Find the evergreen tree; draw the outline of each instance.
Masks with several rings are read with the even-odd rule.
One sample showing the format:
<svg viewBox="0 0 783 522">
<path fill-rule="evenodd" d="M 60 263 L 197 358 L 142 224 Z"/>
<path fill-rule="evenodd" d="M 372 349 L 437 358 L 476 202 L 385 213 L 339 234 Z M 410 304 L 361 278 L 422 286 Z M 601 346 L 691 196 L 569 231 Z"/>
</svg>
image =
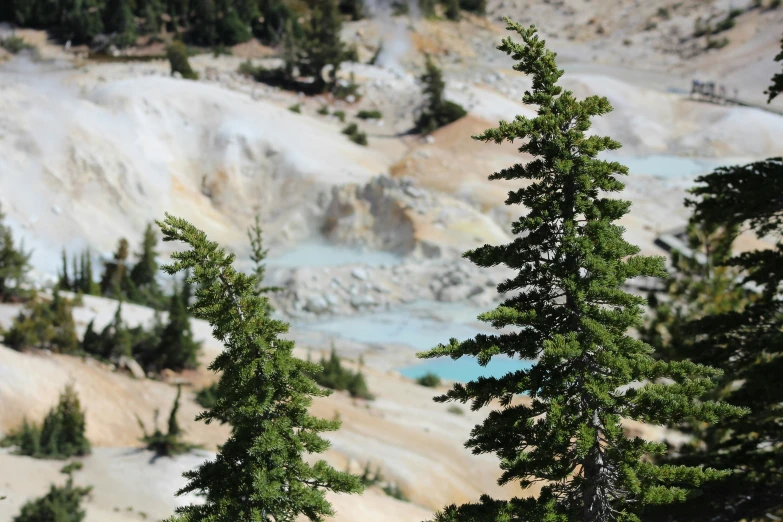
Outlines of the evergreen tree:
<svg viewBox="0 0 783 522">
<path fill-rule="evenodd" d="M 104 27 L 107 32 L 114 34 L 113 42 L 119 47 L 126 47 L 134 44 L 138 36 L 136 24 L 131 6 L 131 0 L 107 0 L 104 10 Z"/>
<path fill-rule="evenodd" d="M 772 83 L 768 89 L 764 93 L 768 95 L 768 104 L 783 91 L 783 72 L 774 75 L 772 79 Z M 775 57 L 775 61 L 779 62 L 783 62 L 783 40 L 781 40 L 781 52 Z"/>
<path fill-rule="evenodd" d="M 257 282 L 255 290 L 255 295 L 259 296 L 270 293 L 282 291 L 281 287 L 267 287 L 263 286 L 266 268 L 265 264 L 265 260 L 268 254 L 268 249 L 263 249 L 263 236 L 260 224 L 260 216 L 256 215 L 254 225 L 249 228 L 247 232 L 251 248 L 250 260 L 254 262 L 254 268 L 253 272 Z M 267 312 L 268 315 L 274 311 L 267 299 L 266 303 L 269 308 Z"/>
<path fill-rule="evenodd" d="M 138 255 L 138 261 L 133 267 L 130 272 L 130 278 L 132 285 L 136 292 L 134 301 L 155 308 L 161 307 L 163 299 L 163 295 L 156 279 L 158 267 L 156 259 L 157 254 L 155 250 L 157 243 L 156 233 L 151 224 L 148 224 L 145 230 L 142 242 L 142 248 Z"/>
<path fill-rule="evenodd" d="M 18 247 L 15 244 L 12 232 L 9 226 L 4 224 L 5 215 L 0 206 L 0 302 L 6 302 L 23 295 L 21 287 L 26 281 L 26 276 L 30 268 L 29 261 L 31 252 L 25 252 L 23 244 Z"/>
<path fill-rule="evenodd" d="M 193 339 L 191 327 L 186 307 L 176 286 L 170 298 L 168 323 L 163 330 L 157 350 L 160 360 L 158 364 L 158 371 L 165 368 L 177 371 L 185 369 L 195 369 L 198 365 L 198 354 L 201 348 L 200 344 Z"/>
<path fill-rule="evenodd" d="M 76 44 L 89 44 L 95 36 L 103 32 L 104 27 L 102 17 L 103 2 L 96 0 L 63 0 L 62 5 L 62 17 L 57 32 L 62 39 L 67 41 L 69 40 Z"/>
<path fill-rule="evenodd" d="M 741 272 L 733 292 L 743 291 L 740 285 L 749 283 L 758 289 L 756 297 L 742 308 L 713 310 L 707 315 L 686 324 L 683 333 L 691 341 L 678 345 L 672 356 L 715 366 L 724 371 L 721 386 L 722 395 L 733 404 L 749 408 L 751 412 L 748 416 L 728 421 L 717 426 L 705 426 L 690 420 L 685 427 L 702 435 L 698 444 L 686 446 L 672 453 L 669 460 L 676 464 L 712 466 L 735 470 L 728 479 L 703 486 L 704 494 L 673 510 L 658 514 L 657 520 L 678 522 L 700 519 L 718 522 L 754 521 L 783 516 L 783 453 L 780 449 L 783 445 L 783 393 L 777 379 L 783 369 L 783 278 L 783 241 L 779 240 L 773 249 L 747 252 L 724 261 L 722 269 Z M 742 166 L 720 168 L 708 175 L 696 179 L 697 187 L 691 191 L 696 198 L 686 202 L 695 209 L 693 219 L 702 226 L 735 229 L 739 226 L 749 227 L 760 237 L 783 232 L 783 158 L 779 157 Z"/>
<path fill-rule="evenodd" d="M 263 42 L 275 45 L 281 42 L 287 26 L 290 25 L 290 30 L 293 35 L 297 36 L 301 36 L 302 30 L 298 23 L 298 15 L 285 0 L 260 0 L 258 4 L 260 11 L 260 16 L 263 20 L 254 25 L 254 34 Z"/>
<path fill-rule="evenodd" d="M 174 264 L 162 267 L 169 275 L 188 268 L 194 270 L 191 282 L 200 284 L 192 313 L 212 324 L 214 336 L 225 345 L 225 349 L 211 365 L 210 369 L 221 374 L 217 404 L 196 418 L 208 423 L 227 419 L 233 431 L 215 459 L 186 474 L 190 482 L 178 493 L 201 492 L 207 500 L 204 504 L 179 507 L 177 513 L 190 522 L 213 520 L 252 520 L 256 521 L 293 520 L 300 515 L 319 521 L 334 513 L 322 491 L 359 492 L 362 488 L 357 477 L 336 471 L 323 460 L 311 465 L 302 460 L 303 453 L 321 453 L 330 445 L 318 433 L 339 428 L 339 422 L 315 418 L 307 412 L 314 396 L 327 396 L 306 374 L 315 370 L 314 366 L 292 357 L 293 342 L 278 337 L 287 331 L 288 325 L 267 317 L 263 297 L 254 295 L 255 277 L 239 273 L 232 266 L 234 258 L 186 221 L 167 215 L 165 221 L 160 224 L 165 241 L 184 241 L 191 249 L 173 254 Z"/>
<path fill-rule="evenodd" d="M 104 296 L 119 299 L 125 298 L 131 293 L 132 285 L 127 264 L 129 253 L 129 245 L 127 239 L 123 238 L 119 241 L 117 250 L 112 260 L 105 262 L 104 271 L 100 284 L 101 294 Z"/>
<path fill-rule="evenodd" d="M 444 98 L 445 82 L 441 71 L 427 54 L 426 60 L 426 70 L 420 79 L 423 85 L 423 92 L 427 99 L 427 107 L 420 115 L 416 122 L 416 130 L 423 134 L 427 134 L 464 116 L 468 113 L 459 105 Z"/>
<path fill-rule="evenodd" d="M 185 46 L 182 42 L 176 41 L 170 44 L 167 48 L 167 56 L 169 60 L 171 69 L 171 74 L 178 73 L 185 79 L 195 80 L 198 79 L 198 74 L 194 72 L 189 63 L 187 50 Z"/>
<path fill-rule="evenodd" d="M 46 349 L 59 353 L 70 354 L 77 353 L 79 345 L 75 330 L 71 304 L 60 296 L 56 288 L 52 300 L 48 302 L 38 297 L 26 306 L 14 320 L 9 330 L 3 333 L 3 341 L 8 347 L 22 351 L 29 348 Z"/>
<path fill-rule="evenodd" d="M 132 356 L 132 336 L 122 320 L 122 301 L 120 301 L 115 312 L 112 322 L 105 327 L 101 335 L 102 338 L 103 358 L 116 362 L 121 357 L 128 357 Z"/>
<path fill-rule="evenodd" d="M 249 19 L 246 23 L 240 16 L 240 13 L 232 4 L 231 0 L 217 0 L 219 16 L 216 21 L 216 28 L 217 44 L 232 46 L 246 41 L 252 38 Z M 251 2 L 241 2 L 246 11 L 252 12 L 251 6 Z"/>
<path fill-rule="evenodd" d="M 482 16 L 486 14 L 486 10 L 487 4 L 486 0 L 460 0 L 459 4 L 460 8 L 467 11 L 471 11 Z"/>
<path fill-rule="evenodd" d="M 663 259 L 638 256 L 639 249 L 622 239 L 623 228 L 613 223 L 627 213 L 631 203 L 604 196 L 625 187 L 615 176 L 627 175 L 627 168 L 619 163 L 595 159 L 599 152 L 619 148 L 621 144 L 607 137 L 586 134 L 593 118 L 612 110 L 607 98 L 592 96 L 580 101 L 556 84 L 563 73 L 533 26 L 527 29 L 508 20 L 508 29 L 521 35 L 522 45 L 507 37 L 498 48 L 516 59 L 515 70 L 532 75 L 532 89 L 524 94 L 524 103 L 538 106 L 537 118 L 518 117 L 474 138 L 485 142 L 522 141 L 520 151 L 536 157 L 529 164 L 518 164 L 491 175 L 489 179 L 526 179 L 534 182 L 509 193 L 506 204 L 523 204 L 529 211 L 512 225 L 516 237 L 509 245 L 482 246 L 463 255 L 483 268 L 503 264 L 519 273 L 497 286 L 501 295 L 516 292 L 495 309 L 478 317 L 496 327 L 517 326 L 517 332 L 479 336 L 463 342 L 454 339 L 420 355 L 425 358 L 474 356 L 484 366 L 497 354 L 537 361 L 528 369 L 457 385 L 435 401 L 472 401 L 474 411 L 499 398 L 501 406 L 475 427 L 466 445 L 476 453 L 497 453 L 503 471 L 499 483 L 517 482 L 525 489 L 538 480 L 546 482 L 537 498 L 492 499 L 485 494 L 477 504 L 452 505 L 436 515 L 437 521 L 506 520 L 563 522 L 636 521 L 649 506 L 685 500 L 691 488 L 726 475 L 722 471 L 654 464 L 646 457 L 663 453 L 665 445 L 625 436 L 621 418 L 661 425 L 692 417 L 708 421 L 744 411 L 724 404 L 694 401 L 712 386 L 717 370 L 687 362 L 654 361 L 651 347 L 625 333 L 640 324 L 644 299 L 621 291 L 624 280 L 639 276 L 665 276 Z M 532 398 L 530 404 L 510 405 L 514 395 L 525 392 Z"/>
<path fill-rule="evenodd" d="M 63 247 L 62 254 L 62 273 L 59 274 L 59 278 L 57 287 L 62 290 L 68 291 L 72 288 L 68 272 L 67 258 L 65 249 Z"/>
<path fill-rule="evenodd" d="M 192 0 L 191 30 L 189 35 L 195 43 L 208 46 L 213 46 L 217 41 L 217 10 L 214 0 Z"/>
<path fill-rule="evenodd" d="M 81 508 L 81 500 L 91 492 L 92 487 L 75 487 L 73 483 L 73 473 L 81 468 L 82 464 L 78 462 L 73 462 L 62 468 L 61 472 L 68 476 L 65 486 L 59 487 L 52 485 L 48 493 L 42 497 L 28 502 L 23 505 L 20 514 L 14 518 L 12 522 L 82 522 L 87 514 Z"/>
<path fill-rule="evenodd" d="M 100 285 L 93 279 L 92 259 L 92 255 L 89 247 L 84 254 L 85 262 L 80 289 L 84 294 L 91 295 L 101 295 Z"/>
<path fill-rule="evenodd" d="M 346 47 L 340 38 L 342 26 L 342 21 L 338 6 L 337 0 L 309 0 L 310 14 L 309 22 L 305 31 L 304 40 L 299 48 L 298 63 L 299 70 L 302 75 L 313 77 L 312 90 L 319 93 L 331 88 L 336 82 L 338 70 L 346 54 Z M 330 66 L 328 81 L 323 78 L 326 66 Z"/>
</svg>

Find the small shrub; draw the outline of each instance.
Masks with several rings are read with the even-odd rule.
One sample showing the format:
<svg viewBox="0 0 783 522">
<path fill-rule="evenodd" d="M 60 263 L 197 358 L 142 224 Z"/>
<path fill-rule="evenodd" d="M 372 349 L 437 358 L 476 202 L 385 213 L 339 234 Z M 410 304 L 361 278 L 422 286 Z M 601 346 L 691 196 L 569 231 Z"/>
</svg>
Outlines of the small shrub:
<svg viewBox="0 0 783 522">
<path fill-rule="evenodd" d="M 8 331 L 2 332 L 4 344 L 16 350 L 22 351 L 30 348 L 47 349 L 57 353 L 74 354 L 79 351 L 79 343 L 75 330 L 75 325 L 72 313 L 72 304 L 64 298 L 55 290 L 52 300 L 48 302 L 41 299 L 36 299 L 29 303 L 24 310 L 18 314 Z"/>
<path fill-rule="evenodd" d="M 780 7 L 783 2 L 783 0 L 772 0 L 769 5 L 769 9 L 776 9 Z"/>
<path fill-rule="evenodd" d="M 366 146 L 368 142 L 366 133 L 362 132 L 358 127 L 356 123 L 351 123 L 343 129 L 342 133 L 347 135 L 351 141 L 362 146 Z"/>
<path fill-rule="evenodd" d="M 724 19 L 717 23 L 713 32 L 715 34 L 732 29 L 735 25 L 735 21 L 733 16 L 729 15 Z"/>
<path fill-rule="evenodd" d="M 326 116 L 329 115 L 329 110 L 328 105 L 322 105 L 317 111 L 318 114 Z"/>
<path fill-rule="evenodd" d="M 452 405 L 448 407 L 447 412 L 452 414 L 459 415 L 464 415 L 464 410 L 458 406 L 456 405 Z"/>
<path fill-rule="evenodd" d="M 359 85 L 355 82 L 355 78 L 352 72 L 349 81 L 342 80 L 337 82 L 332 89 L 332 94 L 336 100 L 348 100 L 350 96 L 353 102 L 360 100 L 361 96 L 359 92 Z"/>
<path fill-rule="evenodd" d="M 29 501 L 23 505 L 20 514 L 14 518 L 13 522 L 82 522 L 87 514 L 80 508 L 81 500 L 91 492 L 92 487 L 74 487 L 72 474 L 81 468 L 82 464 L 78 462 L 68 464 L 60 470 L 69 477 L 64 487 L 51 486 L 49 492 L 40 498 Z"/>
<path fill-rule="evenodd" d="M 194 72 L 189 63 L 187 50 L 183 42 L 175 41 L 167 47 L 167 56 L 169 60 L 171 68 L 171 74 L 179 73 L 182 78 L 194 80 L 198 79 L 198 74 Z"/>
<path fill-rule="evenodd" d="M 712 29 L 709 23 L 705 23 L 700 17 L 695 22 L 694 31 L 693 36 L 697 38 L 711 33 Z"/>
<path fill-rule="evenodd" d="M 658 8 L 657 13 L 657 17 L 658 15 L 661 19 L 668 20 L 669 20 L 671 16 L 668 8 L 664 6 Z"/>
<path fill-rule="evenodd" d="M 31 456 L 36 458 L 65 459 L 74 456 L 82 456 L 91 453 L 90 445 L 85 435 L 86 427 L 85 416 L 73 386 L 69 384 L 61 394 L 57 406 L 48 413 L 41 426 L 29 423 L 25 418 L 20 429 L 12 432 L 0 442 L 0 446 L 9 447 L 15 447 L 17 454 Z"/>
<path fill-rule="evenodd" d="M 322 371 L 311 376 L 318 384 L 327 388 L 339 391 L 348 391 L 351 397 L 371 400 L 375 397 L 370 393 L 362 372 L 354 372 L 343 367 L 340 359 L 333 347 L 329 361 L 322 357 L 320 363 L 323 369 Z"/>
<path fill-rule="evenodd" d="M 487 0 L 460 0 L 459 3 L 460 8 L 466 11 L 473 12 L 477 14 L 482 16 L 486 14 Z"/>
<path fill-rule="evenodd" d="M 17 54 L 25 50 L 31 49 L 35 49 L 35 47 L 27 42 L 22 38 L 15 35 L 12 35 L 5 38 L 0 38 L 0 47 L 12 54 Z"/>
<path fill-rule="evenodd" d="M 341 110 L 337 110 L 332 113 L 332 115 L 338 118 L 340 122 L 345 122 L 345 118 L 346 116 L 345 112 Z"/>
<path fill-rule="evenodd" d="M 441 383 L 441 379 L 434 373 L 429 372 L 415 380 L 420 385 L 433 388 L 439 386 Z"/>
<path fill-rule="evenodd" d="M 301 113 L 301 103 L 297 103 L 288 107 L 288 110 L 295 113 Z"/>
<path fill-rule="evenodd" d="M 730 42 L 729 38 L 723 37 L 724 38 L 716 39 L 708 38 L 707 42 L 706 49 L 720 49 L 726 47 Z"/>
<path fill-rule="evenodd" d="M 415 130 L 422 134 L 428 134 L 439 128 L 463 117 L 467 114 L 466 110 L 458 104 L 444 99 L 445 82 L 441 71 L 434 63 L 428 55 L 426 59 L 426 72 L 419 78 L 423 85 L 423 92 L 427 98 L 427 107 L 419 116 L 416 121 Z"/>
<path fill-rule="evenodd" d="M 168 421 L 168 432 L 164 434 L 157 426 L 158 411 L 156 409 L 154 417 L 155 431 L 150 434 L 147 433 L 146 428 L 141 419 L 137 417 L 137 421 L 144 434 L 141 440 L 146 444 L 146 448 L 155 452 L 156 457 L 169 457 L 184 454 L 197 447 L 181 440 L 182 432 L 178 424 L 176 417 L 179 408 L 181 395 L 181 386 L 178 386 L 177 393 Z"/>
<path fill-rule="evenodd" d="M 357 113 L 357 117 L 364 120 L 371 119 L 382 119 L 383 115 L 380 111 L 376 110 L 366 111 L 368 110 L 362 110 Z"/>
</svg>

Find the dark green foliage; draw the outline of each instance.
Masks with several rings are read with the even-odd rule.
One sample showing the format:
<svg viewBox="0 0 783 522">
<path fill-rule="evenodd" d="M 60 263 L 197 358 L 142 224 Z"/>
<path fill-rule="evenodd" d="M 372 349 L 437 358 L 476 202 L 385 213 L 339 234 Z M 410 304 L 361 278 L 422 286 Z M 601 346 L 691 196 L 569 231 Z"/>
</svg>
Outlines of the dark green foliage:
<svg viewBox="0 0 783 522">
<path fill-rule="evenodd" d="M 205 496 L 205 504 L 178 507 L 177 514 L 190 522 L 226 520 L 237 521 L 293 520 L 300 515 L 320 521 L 334 512 L 324 497 L 324 490 L 356 493 L 363 489 L 357 477 L 336 471 L 323 460 L 311 465 L 302 460 L 304 453 L 322 453 L 330 445 L 318 433 L 338 429 L 339 422 L 315 418 L 307 412 L 314 396 L 325 396 L 329 393 L 320 389 L 308 375 L 319 368 L 291 356 L 294 342 L 279 337 L 288 331 L 288 325 L 267 316 L 266 297 L 256 295 L 257 277 L 237 272 L 232 265 L 235 258 L 207 239 L 204 233 L 183 220 L 167 215 L 165 221 L 160 224 L 165 241 L 183 241 L 189 246 L 188 250 L 173 254 L 174 263 L 162 268 L 171 275 L 188 268 L 192 270 L 191 282 L 197 285 L 196 301 L 191 310 L 194 315 L 209 322 L 216 338 L 226 347 L 210 366 L 211 371 L 220 372 L 217 404 L 196 418 L 208 422 L 227 420 L 233 431 L 215 459 L 184 475 L 190 481 L 179 493 L 199 492 Z"/>
<path fill-rule="evenodd" d="M 341 110 L 337 110 L 332 113 L 332 115 L 338 118 L 340 122 L 344 122 L 345 120 L 345 116 L 346 116 L 345 112 Z"/>
<path fill-rule="evenodd" d="M 423 92 L 427 99 L 427 106 L 417 119 L 415 126 L 416 131 L 423 134 L 427 134 L 466 115 L 467 111 L 457 104 L 444 99 L 445 84 L 441 71 L 427 54 L 426 61 L 426 70 L 420 79 L 423 84 Z"/>
<path fill-rule="evenodd" d="M 380 111 L 376 110 L 360 110 L 357 114 L 357 118 L 365 120 L 370 119 L 382 119 L 383 115 Z"/>
<path fill-rule="evenodd" d="M 107 0 L 103 12 L 103 20 L 104 30 L 108 33 L 114 35 L 113 42 L 119 47 L 126 47 L 134 44 L 138 36 L 136 23 L 130 0 Z"/>
<path fill-rule="evenodd" d="M 198 75 L 191 67 L 189 63 L 187 50 L 182 42 L 176 41 L 170 44 L 167 48 L 167 56 L 169 60 L 171 68 L 171 74 L 178 73 L 185 79 L 195 80 L 198 79 Z"/>
<path fill-rule="evenodd" d="M 420 385 L 427 387 L 438 387 L 441 383 L 441 379 L 435 374 L 430 372 L 416 379 L 416 382 Z"/>
<path fill-rule="evenodd" d="M 650 321 L 640 329 L 641 339 L 655 348 L 657 357 L 676 358 L 675 354 L 682 354 L 691 348 L 684 347 L 693 343 L 694 339 L 687 331 L 687 325 L 700 317 L 740 310 L 752 299 L 751 292 L 736 284 L 741 271 L 724 265 L 731 255 L 731 244 L 737 233 L 737 227 L 724 228 L 713 225 L 690 223 L 687 229 L 688 246 L 692 253 L 673 251 L 672 256 L 673 273 L 666 280 L 666 289 L 663 296 L 653 295 L 648 299 L 652 312 Z"/>
<path fill-rule="evenodd" d="M 444 6 L 444 14 L 447 19 L 454 21 L 459 21 L 461 17 L 460 0 L 440 0 Z"/>
<path fill-rule="evenodd" d="M 26 276 L 30 268 L 29 260 L 32 252 L 25 252 L 23 242 L 17 247 L 10 227 L 4 223 L 5 215 L 0 207 L 0 302 L 6 302 L 22 298 L 27 294 L 21 287 L 26 281 Z"/>
<path fill-rule="evenodd" d="M 123 238 L 119 240 L 117 249 L 112 260 L 104 262 L 104 271 L 100 283 L 101 294 L 106 297 L 121 299 L 127 298 L 128 294 L 133 294 L 132 282 L 129 275 L 130 269 L 128 265 L 129 249 L 129 244 L 127 240 Z"/>
<path fill-rule="evenodd" d="M 783 366 L 783 301 L 780 296 L 783 289 L 783 244 L 779 240 L 773 249 L 747 252 L 723 261 L 721 269 L 739 273 L 738 281 L 730 291 L 741 292 L 740 283 L 752 284 L 758 291 L 753 299 L 743 307 L 714 310 L 686 325 L 683 334 L 689 337 L 689 342 L 679 344 L 672 356 L 712 365 L 725 371 L 720 383 L 720 393 L 728 402 L 751 409 L 749 416 L 726 421 L 716 426 L 704 426 L 690 419 L 686 427 L 700 435 L 700 444 L 686 446 L 669 456 L 673 464 L 698 465 L 731 469 L 736 472 L 727 479 L 703 486 L 704 494 L 675 509 L 661 513 L 657 520 L 673 521 L 708 520 L 717 522 L 756 521 L 783 516 L 783 478 L 779 472 L 783 467 L 783 432 L 780 428 L 783 417 L 783 393 L 779 381 Z M 722 227 L 729 230 L 748 227 L 761 237 L 780 234 L 783 228 L 783 158 L 778 157 L 742 166 L 721 168 L 696 180 L 697 186 L 691 191 L 695 198 L 686 203 L 694 209 L 693 220 L 704 227 Z"/>
<path fill-rule="evenodd" d="M 339 0 L 339 9 L 342 14 L 350 16 L 351 20 L 361 20 L 364 16 L 364 5 L 363 0 Z"/>
<path fill-rule="evenodd" d="M 367 462 L 364 469 L 363 473 L 360 477 L 361 482 L 365 487 L 380 486 L 384 493 L 398 500 L 409 502 L 409 500 L 402 492 L 396 484 L 385 480 L 382 474 L 379 466 L 375 472 L 371 471 L 369 462 Z"/>
<path fill-rule="evenodd" d="M 73 483 L 73 473 L 82 467 L 81 463 L 75 462 L 64 467 L 60 472 L 69 476 L 64 487 L 50 486 L 50 491 L 42 497 L 29 501 L 23 505 L 20 514 L 14 518 L 13 522 L 82 522 L 87 514 L 81 508 L 81 500 L 91 492 L 92 487 L 75 487 Z"/>
<path fill-rule="evenodd" d="M 0 38 L 0 47 L 12 54 L 17 54 L 22 51 L 30 49 L 34 49 L 34 46 L 28 43 L 22 38 L 15 35 L 12 35 L 4 38 Z"/>
<path fill-rule="evenodd" d="M 288 110 L 295 113 L 301 113 L 301 103 L 296 103 L 298 104 L 294 104 L 288 107 Z"/>
<path fill-rule="evenodd" d="M 11 433 L 2 441 L 2 446 L 15 446 L 18 454 L 31 456 L 36 458 L 65 459 L 74 456 L 83 456 L 90 453 L 90 445 L 85 435 L 86 427 L 85 415 L 81 408 L 80 402 L 73 386 L 69 384 L 61 394 L 57 406 L 48 413 L 40 427 L 25 420 L 19 430 Z"/>
<path fill-rule="evenodd" d="M 157 457 L 171 457 L 189 452 L 189 451 L 198 447 L 181 441 L 182 433 L 176 418 L 180 404 L 181 392 L 181 386 L 178 386 L 176 396 L 169 416 L 167 433 L 164 434 L 159 428 L 157 424 L 158 411 L 155 412 L 154 420 L 155 430 L 152 434 L 147 433 L 146 429 L 142 421 L 137 417 L 138 423 L 144 434 L 141 440 L 146 446 L 146 449 L 154 451 Z"/>
<path fill-rule="evenodd" d="M 64 299 L 55 289 L 52 300 L 48 301 L 38 298 L 27 304 L 26 309 L 20 312 L 8 331 L 2 332 L 4 344 L 11 348 L 22 351 L 30 348 L 41 349 L 47 349 L 57 353 L 76 354 L 79 350 L 79 343 L 76 335 L 71 303 Z"/>
<path fill-rule="evenodd" d="M 268 254 L 268 249 L 264 249 L 263 244 L 263 232 L 260 223 L 260 216 L 256 215 L 254 224 L 248 228 L 247 233 L 251 249 L 250 260 L 254 263 L 253 272 L 257 282 L 255 290 L 255 295 L 260 296 L 271 293 L 282 291 L 283 289 L 279 287 L 269 287 L 263 286 L 266 268 L 265 264 L 265 260 Z M 266 304 L 268 308 L 266 312 L 268 316 L 274 311 L 267 299 Z"/>
<path fill-rule="evenodd" d="M 343 129 L 342 133 L 348 136 L 351 141 L 359 145 L 366 146 L 368 142 L 366 133 L 365 133 L 359 129 L 357 123 L 351 123 Z"/>
<path fill-rule="evenodd" d="M 729 39 L 725 37 L 717 39 L 715 39 L 708 35 L 706 45 L 706 50 L 713 49 L 720 49 L 725 47 L 731 43 Z"/>
<path fill-rule="evenodd" d="M 89 44 L 95 36 L 103 32 L 104 28 L 102 14 L 103 0 L 63 0 L 62 7 L 62 17 L 56 31 L 63 40 L 69 40 L 76 44 Z"/>
<path fill-rule="evenodd" d="M 168 322 L 162 332 L 157 350 L 158 358 L 152 365 L 158 370 L 166 368 L 176 371 L 180 371 L 184 369 L 195 369 L 198 365 L 198 354 L 201 348 L 200 344 L 193 340 L 191 326 L 186 307 L 176 288 L 170 299 Z"/>
<path fill-rule="evenodd" d="M 298 20 L 299 14 L 292 9 L 285 0 L 259 0 L 259 7 L 263 21 L 254 25 L 254 34 L 262 41 L 272 44 L 277 44 L 281 42 L 288 26 L 292 36 L 299 39 L 302 35 L 302 28 L 299 24 Z"/>
<path fill-rule="evenodd" d="M 419 9 L 422 16 L 426 18 L 431 18 L 436 15 L 436 11 L 435 7 L 437 3 L 437 0 L 419 0 Z"/>
<path fill-rule="evenodd" d="M 62 272 L 58 274 L 58 283 L 57 288 L 61 290 L 65 290 L 90 295 L 101 295 L 101 290 L 99 284 L 93 279 L 92 262 L 92 256 L 89 249 L 83 251 L 79 257 L 74 256 L 71 266 L 72 274 L 69 274 L 66 251 L 63 248 L 62 257 Z"/>
<path fill-rule="evenodd" d="M 783 72 L 780 73 L 776 73 L 772 78 L 772 83 L 768 89 L 764 93 L 768 95 L 768 104 L 783 91 Z M 781 51 L 775 58 L 775 62 L 783 62 L 783 40 L 781 40 Z"/>
<path fill-rule="evenodd" d="M 346 59 L 346 47 L 340 38 L 342 20 L 338 7 L 337 0 L 309 0 L 310 18 L 301 43 L 298 47 L 298 52 L 296 63 L 301 75 L 313 78 L 312 92 L 319 93 L 330 89 L 335 85 L 340 64 Z M 324 78 L 327 66 L 330 66 L 328 77 Z"/>
<path fill-rule="evenodd" d="M 217 381 L 209 386 L 203 388 L 196 393 L 195 401 L 201 406 L 206 409 L 211 409 L 216 405 L 217 399 Z"/>
<path fill-rule="evenodd" d="M 156 232 L 150 223 L 146 228 L 143 237 L 141 250 L 138 254 L 138 260 L 130 272 L 130 279 L 132 283 L 135 294 L 131 300 L 137 303 L 157 308 L 162 304 L 163 296 L 161 289 L 157 282 L 156 277 L 158 269 L 158 265 L 156 259 L 157 253 L 155 249 L 157 242 Z"/>
<path fill-rule="evenodd" d="M 328 105 L 322 105 L 318 110 L 317 112 L 318 114 L 326 116 L 329 115 L 329 109 Z"/>
<path fill-rule="evenodd" d="M 473 356 L 484 366 L 496 355 L 536 361 L 530 368 L 457 385 L 435 401 L 470 403 L 474 411 L 498 399 L 501 403 L 472 432 L 466 444 L 475 453 L 495 453 L 501 460 L 500 484 L 515 482 L 525 489 L 538 481 L 546 481 L 538 497 L 495 500 L 484 494 L 478 503 L 447 507 L 435 517 L 437 521 L 504 520 L 563 522 L 638 522 L 647 507 L 685 500 L 691 489 L 727 473 L 708 469 L 656 465 L 647 458 L 665 452 L 665 445 L 626 436 L 620 419 L 632 419 L 653 424 L 667 424 L 694 417 L 711 423 L 724 416 L 742 414 L 744 410 L 719 403 L 695 401 L 711 388 L 719 371 L 687 362 L 666 363 L 653 359 L 651 347 L 625 333 L 641 325 L 643 299 L 622 291 L 623 281 L 638 276 L 666 276 L 662 259 L 638 256 L 639 249 L 623 240 L 623 229 L 614 223 L 628 212 L 631 203 L 606 197 L 625 188 L 617 177 L 629 171 L 621 164 L 595 158 L 601 151 L 617 149 L 621 144 L 605 136 L 587 135 L 592 119 L 612 110 L 607 98 L 592 96 L 580 101 L 556 84 L 563 73 L 533 26 L 527 29 L 508 20 L 508 29 L 522 37 L 521 45 L 506 37 L 498 48 L 514 58 L 516 70 L 532 76 L 532 86 L 522 101 L 538 107 L 535 119 L 519 116 L 473 138 L 487 142 L 521 141 L 520 151 L 536 159 L 494 173 L 489 179 L 524 180 L 520 189 L 509 192 L 508 205 L 523 204 L 526 212 L 511 227 L 516 237 L 511 244 L 479 247 L 463 255 L 483 268 L 504 264 L 518 273 L 497 286 L 507 299 L 495 309 L 478 317 L 496 327 L 517 326 L 517 332 L 483 335 L 461 342 L 455 339 L 419 355 L 424 358 Z M 514 395 L 525 392 L 532 398 L 530 405 L 510 405 Z"/>
<path fill-rule="evenodd" d="M 348 391 L 351 397 L 371 400 L 375 397 L 370 393 L 363 375 L 361 372 L 354 372 L 343 367 L 341 361 L 334 348 L 332 348 L 330 358 L 327 360 L 322 357 L 320 362 L 320 366 L 324 370 L 312 374 L 312 378 L 320 385 L 333 390 L 342 391 Z"/>
<path fill-rule="evenodd" d="M 460 0 L 459 2 L 460 8 L 466 11 L 470 11 L 480 15 L 486 15 L 486 0 Z"/>
</svg>

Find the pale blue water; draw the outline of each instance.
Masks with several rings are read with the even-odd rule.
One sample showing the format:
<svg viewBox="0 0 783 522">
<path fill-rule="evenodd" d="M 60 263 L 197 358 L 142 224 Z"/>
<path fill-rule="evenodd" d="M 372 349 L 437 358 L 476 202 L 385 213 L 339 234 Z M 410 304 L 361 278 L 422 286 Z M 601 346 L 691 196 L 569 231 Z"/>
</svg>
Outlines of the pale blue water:
<svg viewBox="0 0 783 522">
<path fill-rule="evenodd" d="M 530 368 L 533 362 L 509 358 L 505 356 L 494 356 L 485 367 L 480 366 L 474 357 L 463 357 L 456 360 L 446 357 L 426 360 L 420 364 L 398 369 L 401 374 L 412 379 L 418 378 L 428 373 L 432 373 L 445 380 L 467 382 L 482 377 L 501 377 L 510 372 Z"/>
<path fill-rule="evenodd" d="M 326 266 L 336 266 L 354 264 L 361 264 L 373 266 L 398 264 L 404 261 L 402 257 L 392 253 L 380 251 L 368 251 L 313 241 L 299 244 L 292 249 L 277 255 L 268 257 L 266 261 L 270 267 L 303 267 Z"/>
<path fill-rule="evenodd" d="M 753 160 L 746 158 L 698 158 L 667 155 L 631 156 L 626 156 L 610 154 L 600 155 L 602 159 L 617 161 L 628 167 L 630 174 L 639 174 L 667 178 L 688 178 L 709 173 L 719 167 L 746 163 Z"/>
</svg>

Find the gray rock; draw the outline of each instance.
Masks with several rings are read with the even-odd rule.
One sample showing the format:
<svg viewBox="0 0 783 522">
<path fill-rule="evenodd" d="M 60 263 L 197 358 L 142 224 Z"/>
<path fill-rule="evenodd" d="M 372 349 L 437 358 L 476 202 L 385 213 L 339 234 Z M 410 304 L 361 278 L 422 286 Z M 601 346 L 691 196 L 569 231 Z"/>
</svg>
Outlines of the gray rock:
<svg viewBox="0 0 783 522">
<path fill-rule="evenodd" d="M 371 295 L 367 294 L 363 294 L 357 295 L 352 296 L 350 301 L 351 305 L 357 308 L 364 306 L 372 305 L 376 303 L 375 299 Z"/>
<path fill-rule="evenodd" d="M 315 313 L 321 313 L 329 310 L 330 306 L 327 300 L 323 297 L 319 295 L 312 295 L 307 298 L 304 308 L 306 310 Z"/>
<path fill-rule="evenodd" d="M 362 281 L 367 280 L 368 276 L 367 272 L 363 269 L 357 267 L 352 270 L 351 275 L 355 278 Z"/>
</svg>

